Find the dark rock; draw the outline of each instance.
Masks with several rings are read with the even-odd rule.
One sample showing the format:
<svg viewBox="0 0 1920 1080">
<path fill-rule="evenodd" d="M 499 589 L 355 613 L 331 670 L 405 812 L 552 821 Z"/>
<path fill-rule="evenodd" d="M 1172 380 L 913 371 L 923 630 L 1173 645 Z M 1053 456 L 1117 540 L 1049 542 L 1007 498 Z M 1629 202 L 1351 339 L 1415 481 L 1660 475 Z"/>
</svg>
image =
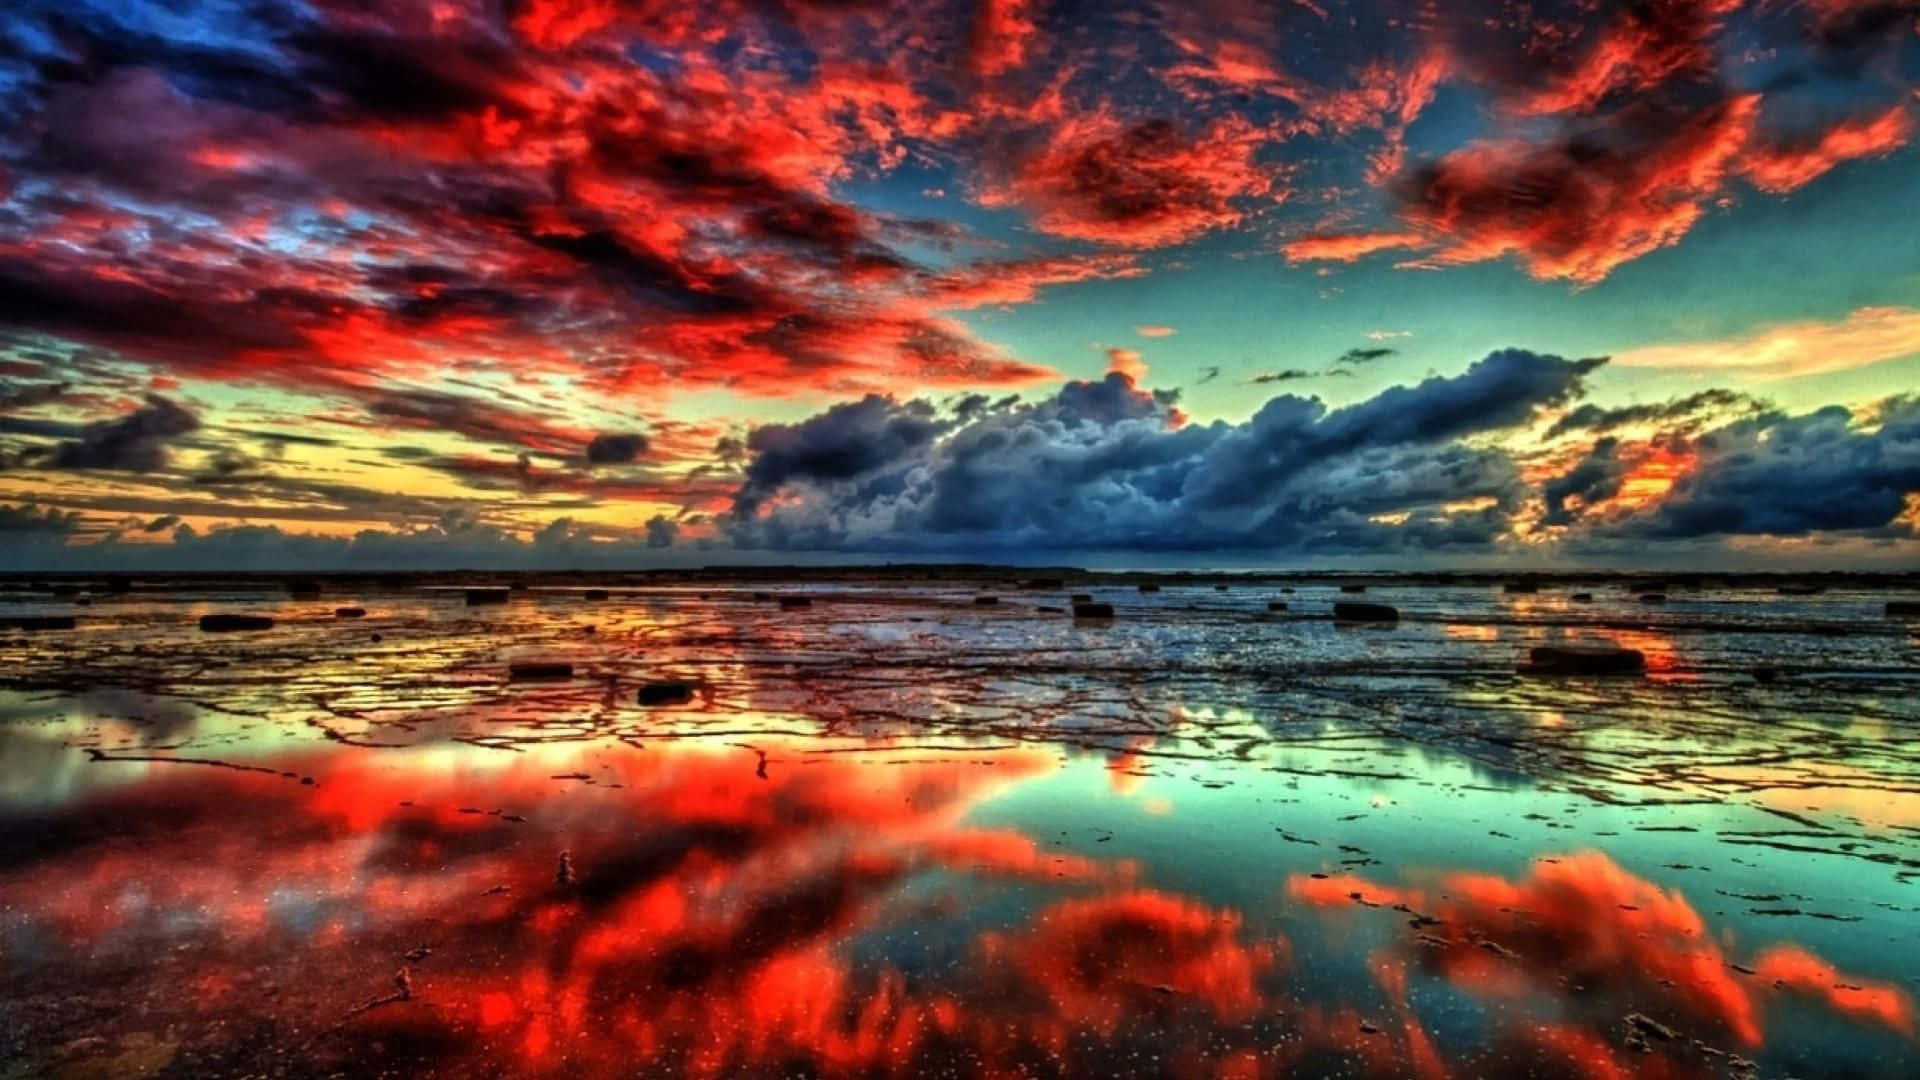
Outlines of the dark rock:
<svg viewBox="0 0 1920 1080">
<path fill-rule="evenodd" d="M 1267 602 L 1267 610 L 1273 612 L 1283 612 L 1287 611 L 1289 606 L 1287 601 L 1272 600 Z"/>
<path fill-rule="evenodd" d="M 1779 673 L 1775 668 L 1768 666 L 1754 668 L 1751 674 L 1755 681 L 1762 684 L 1770 684 L 1776 681 Z"/>
<path fill-rule="evenodd" d="M 1646 668 L 1645 655 L 1638 650 L 1603 644 L 1599 645 L 1562 645 L 1533 647 L 1530 654 L 1530 663 L 1520 669 L 1523 673 L 1534 674 L 1623 675 L 1643 674 Z"/>
<path fill-rule="evenodd" d="M 987 606 L 997 605 L 999 602 L 999 597 L 994 595 L 982 595 L 974 597 L 973 601 L 974 605 Z"/>
<path fill-rule="evenodd" d="M 1353 602 L 1340 602 L 1333 605 L 1334 617 L 1336 621 L 1351 622 L 1397 622 L 1399 615 L 1397 609 L 1389 605 Z"/>
<path fill-rule="evenodd" d="M 1088 593 L 1075 593 L 1070 597 L 1070 601 L 1077 604 L 1084 603 L 1092 603 L 1094 600 L 1093 595 Z"/>
<path fill-rule="evenodd" d="M 1790 584 L 1777 587 L 1777 591 L 1779 595 L 1794 596 L 1804 596 L 1817 595 L 1825 591 L 1823 586 L 1808 584 Z"/>
<path fill-rule="evenodd" d="M 573 668 L 572 663 L 550 661 L 511 662 L 509 669 L 509 675 L 512 680 L 567 679 L 572 678 Z"/>
<path fill-rule="evenodd" d="M 72 630 L 77 626 L 75 617 L 67 615 L 44 615 L 42 616 L 21 616 L 6 620 L 6 624 L 22 631 Z"/>
<path fill-rule="evenodd" d="M 1074 604 L 1073 614 L 1076 619 L 1112 619 L 1114 615 L 1114 608 L 1110 603 L 1098 602 L 1082 602 Z"/>
<path fill-rule="evenodd" d="M 772 593 L 761 591 L 756 591 L 752 593 L 752 599 L 756 601 L 770 601 L 774 599 Z"/>
<path fill-rule="evenodd" d="M 488 587 L 477 587 L 465 589 L 465 601 L 468 606 L 473 606 L 509 603 L 511 592 L 508 588 Z"/>
<path fill-rule="evenodd" d="M 812 598 L 805 596 L 784 596 L 779 599 L 779 604 L 782 609 L 795 609 L 812 607 Z"/>
<path fill-rule="evenodd" d="M 1536 594 L 1539 590 L 1538 584 L 1529 582 L 1510 582 L 1503 585 L 1503 592 L 1507 594 Z"/>
<path fill-rule="evenodd" d="M 270 629 L 274 626 L 274 620 L 267 616 L 242 614 L 210 614 L 201 617 L 198 624 L 201 631 L 216 632 L 255 631 Z"/>
<path fill-rule="evenodd" d="M 337 618 L 348 619 L 360 618 L 366 616 L 366 610 L 361 607 L 337 607 L 334 612 Z"/>
<path fill-rule="evenodd" d="M 321 586 L 319 582 L 311 580 L 290 580 L 285 585 L 290 596 L 296 599 L 315 599 L 321 594 Z"/>
<path fill-rule="evenodd" d="M 124 594 L 131 591 L 132 583 L 130 579 L 120 576 L 106 578 L 105 585 L 106 591 L 115 594 Z"/>
<path fill-rule="evenodd" d="M 1160 585 L 1152 583 L 1142 583 L 1137 586 L 1139 592 L 1144 593 L 1158 593 L 1161 589 Z"/>
<path fill-rule="evenodd" d="M 1577 592 L 1570 595 L 1569 599 L 1573 602 L 1586 603 L 1592 602 L 1594 596 L 1589 592 Z"/>
<path fill-rule="evenodd" d="M 1038 605 L 1035 610 L 1042 613 L 1051 613 L 1056 614 L 1063 613 L 1067 610 L 1061 607 L 1049 605 Z"/>
<path fill-rule="evenodd" d="M 1664 593 L 1656 592 L 1643 593 L 1638 598 L 1639 602 L 1643 604 L 1663 604 L 1667 601 L 1667 597 Z"/>
<path fill-rule="evenodd" d="M 1057 590 L 1064 587 L 1064 579 L 1054 577 L 1031 578 L 1022 583 L 1021 588 L 1036 590 Z"/>
<path fill-rule="evenodd" d="M 1216 584 L 1214 587 L 1215 591 L 1220 592 L 1225 592 L 1229 591 L 1229 586 L 1225 584 Z"/>
<path fill-rule="evenodd" d="M 1889 616 L 1911 618 L 1920 616 L 1920 601 L 1888 601 L 1885 606 L 1885 614 Z"/>
<path fill-rule="evenodd" d="M 606 589 L 588 589 L 583 594 L 584 599 L 591 601 L 601 601 L 609 599 L 610 594 Z"/>
<path fill-rule="evenodd" d="M 640 687 L 637 697 L 638 703 L 644 706 L 655 706 L 686 703 L 692 699 L 695 687 L 692 683 L 682 680 L 662 680 L 645 683 Z"/>
<path fill-rule="evenodd" d="M 1672 1041 L 1679 1038 L 1679 1033 L 1672 1028 L 1637 1012 L 1628 1015 L 1625 1019 L 1631 1031 L 1645 1038 L 1651 1038 L 1663 1041 Z"/>
<path fill-rule="evenodd" d="M 1340 592 L 1348 594 L 1360 594 L 1366 592 L 1366 586 L 1363 584 L 1344 584 L 1340 586 Z"/>
<path fill-rule="evenodd" d="M 51 595 L 62 597 L 78 596 L 82 590 L 80 586 L 73 584 L 56 584 L 51 587 Z"/>
</svg>

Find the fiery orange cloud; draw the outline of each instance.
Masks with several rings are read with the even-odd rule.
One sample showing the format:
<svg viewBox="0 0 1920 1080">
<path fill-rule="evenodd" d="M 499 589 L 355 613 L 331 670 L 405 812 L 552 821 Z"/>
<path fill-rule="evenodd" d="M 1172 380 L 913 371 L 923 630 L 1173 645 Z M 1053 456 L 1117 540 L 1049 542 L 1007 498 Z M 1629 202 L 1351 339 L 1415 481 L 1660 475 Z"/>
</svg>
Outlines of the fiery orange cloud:
<svg viewBox="0 0 1920 1080">
<path fill-rule="evenodd" d="M 1019 156 L 1007 176 L 981 186 L 977 196 L 985 206 L 1027 208 L 1037 228 L 1053 235 L 1115 246 L 1162 247 L 1240 223 L 1246 215 L 1244 201 L 1279 194 L 1275 175 L 1254 160 L 1263 139 L 1258 129 L 1236 117 L 1216 121 L 1191 134 L 1164 120 L 1130 122 L 1107 110 L 1063 118 L 1036 151 Z"/>
<path fill-rule="evenodd" d="M 1769 192 L 1788 192 L 1803 186 L 1846 161 L 1885 155 L 1906 145 L 1913 132 L 1914 120 L 1911 109 L 1902 104 L 1870 117 L 1846 121 L 1819 134 L 1812 143 L 1802 146 L 1760 146 L 1748 155 L 1743 166 L 1747 176 L 1756 187 Z"/>
<path fill-rule="evenodd" d="M 1290 262 L 1325 261 L 1352 262 L 1369 255 L 1385 251 L 1428 246 L 1432 242 L 1420 233 L 1400 231 L 1346 233 L 1318 233 L 1282 244 L 1281 251 Z"/>
</svg>

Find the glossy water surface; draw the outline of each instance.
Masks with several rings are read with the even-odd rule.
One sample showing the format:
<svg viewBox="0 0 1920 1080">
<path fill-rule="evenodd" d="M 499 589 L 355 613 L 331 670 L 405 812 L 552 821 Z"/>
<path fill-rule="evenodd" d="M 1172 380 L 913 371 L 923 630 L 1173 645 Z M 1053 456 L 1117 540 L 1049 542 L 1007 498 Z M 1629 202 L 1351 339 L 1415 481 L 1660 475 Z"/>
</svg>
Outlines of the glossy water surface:
<svg viewBox="0 0 1920 1080">
<path fill-rule="evenodd" d="M 321 1075 L 1860 1076 L 1920 1076 L 1914 1002 L 1920 975 L 1920 646 L 1878 592 L 1688 589 L 1655 607 L 1614 586 L 1579 605 L 1565 586 L 1517 596 L 1486 585 L 1373 584 L 1365 598 L 1402 609 L 1390 628 L 1331 622 L 1331 584 L 1084 588 L 1119 608 L 1111 623 L 1072 620 L 1063 591 L 999 589 L 988 607 L 972 582 L 614 588 L 608 600 L 538 581 L 502 606 L 467 607 L 458 589 L 330 584 L 317 601 L 258 583 L 148 584 L 89 603 L 19 589 L 0 599 L 0 616 L 78 612 L 75 630 L 0 634 L 0 1077 Z M 1648 654 L 1647 678 L 1540 679 L 1514 673 L 1530 644 L 1614 640 Z M 209 611 L 273 614 L 264 633 L 203 634 L 195 621 Z M 665 678 L 696 684 L 686 704 L 639 706 L 639 686 Z M 569 680 L 509 681 L 510 663 L 568 660 Z M 810 594 L 813 606 L 786 610 L 753 591 Z"/>
</svg>

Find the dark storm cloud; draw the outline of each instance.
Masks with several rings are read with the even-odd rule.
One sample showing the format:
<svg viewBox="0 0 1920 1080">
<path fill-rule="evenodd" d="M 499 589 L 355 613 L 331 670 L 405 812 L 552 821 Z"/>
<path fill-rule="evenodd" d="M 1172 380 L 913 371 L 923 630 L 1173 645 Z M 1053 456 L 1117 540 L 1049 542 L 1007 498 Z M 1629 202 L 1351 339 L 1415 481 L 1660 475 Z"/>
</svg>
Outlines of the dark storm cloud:
<svg viewBox="0 0 1920 1080">
<path fill-rule="evenodd" d="M 1920 0 L 1855 0 L 1853 1 L 1810 4 L 1816 15 L 1808 29 L 1810 39 L 1833 60 L 1858 60 L 1864 54 L 1909 37 L 1916 20 L 1920 20 Z"/>
<path fill-rule="evenodd" d="M 646 543 L 649 548 L 668 548 L 673 546 L 678 537 L 679 527 L 676 522 L 663 516 L 657 515 L 646 521 Z"/>
<path fill-rule="evenodd" d="M 902 404 L 874 394 L 857 401 L 840 404 L 797 424 L 760 426 L 751 433 L 745 447 L 753 455 L 744 482 L 734 498 L 734 514 L 751 518 L 763 500 L 792 483 L 833 484 L 879 472 L 930 443 L 953 423 L 939 419 L 933 405 L 917 401 Z"/>
<path fill-rule="evenodd" d="M 1335 445 L 1433 441 L 1524 424 L 1540 407 L 1561 406 L 1584 391 L 1583 377 L 1607 362 L 1603 356 L 1569 360 L 1518 349 L 1504 349 L 1490 354 L 1456 377 L 1431 377 L 1414 387 L 1392 386 L 1371 399 L 1331 414 L 1327 419 L 1329 443 Z"/>
<path fill-rule="evenodd" d="M 118 419 L 87 425 L 76 439 L 56 446 L 47 460 L 48 467 L 63 469 L 96 469 L 147 472 L 164 467 L 170 458 L 168 440 L 197 430 L 201 424 L 192 412 L 159 395 L 149 395 L 146 405 Z"/>
<path fill-rule="evenodd" d="M 14 258 L 0 258 L 0 324 L 117 346 L 123 345 L 151 355 L 176 356 L 195 348 L 201 357 L 220 357 L 256 349 L 286 349 L 299 345 L 300 338 L 272 315 L 272 303 L 242 305 L 177 295 L 141 284 L 98 276 L 63 273 L 59 268 Z"/>
<path fill-rule="evenodd" d="M 341 445 L 338 440 L 314 435 L 286 432 L 257 430 L 230 427 L 223 429 L 229 433 L 258 440 L 271 446 L 285 444 L 318 447 L 332 447 Z"/>
<path fill-rule="evenodd" d="M 1661 501 L 1607 529 L 1612 534 L 1664 540 L 1724 534 L 1804 535 L 1818 531 L 1879 530 L 1895 525 L 1920 485 L 1920 399 L 1908 397 L 1882 403 L 1877 429 L 1859 426 L 1863 418 L 1838 405 L 1797 416 L 1773 413 L 1740 420 L 1700 435 L 1690 443 L 1695 462 Z"/>
<path fill-rule="evenodd" d="M 341 119 L 375 118 L 408 121 L 435 121 L 492 107 L 513 112 L 517 106 L 505 89 L 526 76 L 519 54 L 500 42 L 469 36 L 368 32 L 343 25 L 308 24 L 283 37 L 282 45 L 293 54 L 297 78 L 314 88 L 321 108 Z"/>
<path fill-rule="evenodd" d="M 1567 505 L 1569 498 L 1578 498 L 1584 506 L 1610 498 L 1619 492 L 1622 482 L 1628 471 L 1628 464 L 1618 457 L 1619 439 L 1605 436 L 1595 442 L 1589 453 L 1565 473 L 1550 479 L 1543 485 L 1542 493 L 1545 506 L 1544 523 L 1550 525 L 1568 525 L 1578 516 L 1578 510 Z"/>
<path fill-rule="evenodd" d="M 649 441 L 645 435 L 637 433 L 603 433 L 596 436 L 587 446 L 586 455 L 588 462 L 595 464 L 620 464 L 631 463 L 648 449 Z"/>
<path fill-rule="evenodd" d="M 1106 424 L 1157 417 L 1163 414 L 1165 407 L 1177 401 L 1177 391 L 1148 391 L 1137 389 L 1131 379 L 1119 374 L 1110 374 L 1100 381 L 1073 381 L 1063 386 L 1052 401 L 1041 406 L 1043 412 L 1066 421 Z"/>
<path fill-rule="evenodd" d="M 66 546 L 70 536 L 87 528 L 81 514 L 0 504 L 0 566 L 0 570 L 61 568 L 94 570 L 281 571 L 296 567 L 311 572 L 346 570 L 436 570 L 452 566 L 479 569 L 628 569 L 675 558 L 667 530 L 650 524 L 644 536 L 603 535 L 566 518 L 556 519 L 527 539 L 483 523 L 462 510 L 449 510 L 427 525 L 363 530 L 348 537 L 286 531 L 274 526 L 234 525 L 199 531 L 186 524 L 161 525 L 157 532 L 172 528 L 172 543 L 126 542 L 113 535 L 83 546 Z"/>
<path fill-rule="evenodd" d="M 368 401 L 366 407 L 370 414 L 404 428 L 449 431 L 477 441 L 558 453 L 568 446 L 577 447 L 580 443 L 565 432 L 555 430 L 540 417 L 475 398 L 433 390 L 411 388 L 382 391 Z"/>
<path fill-rule="evenodd" d="M 574 234 L 535 233 L 529 238 L 537 245 L 565 255 L 612 288 L 636 298 L 680 313 L 709 315 L 753 312 L 773 303 L 767 291 L 740 274 L 701 274 L 680 261 L 635 247 L 609 231 Z"/>
<path fill-rule="evenodd" d="M 1334 363 L 1356 365 L 1365 364 L 1395 354 L 1397 350 L 1390 347 L 1355 347 L 1348 350 L 1335 359 Z"/>
<path fill-rule="evenodd" d="M 1661 403 L 1607 408 L 1591 404 L 1584 404 L 1570 411 L 1551 426 L 1545 435 L 1549 439 L 1582 430 L 1603 434 L 1628 425 L 1696 420 L 1704 414 L 1738 409 L 1751 411 L 1764 407 L 1757 399 L 1737 391 L 1713 388 Z"/>
<path fill-rule="evenodd" d="M 1260 548 L 1339 553 L 1491 544 L 1526 496 L 1516 465 L 1503 451 L 1466 446 L 1458 438 L 1515 426 L 1578 395 L 1598 360 L 1568 360 L 1515 349 L 1493 353 L 1459 375 L 1395 389 L 1331 413 L 1319 400 L 1288 395 L 1272 399 L 1244 424 L 1181 425 L 1171 396 L 1146 393 L 1117 372 L 1098 382 L 1069 383 L 1055 397 L 945 425 L 935 422 L 930 405 L 869 397 L 803 422 L 755 432 L 754 458 L 727 525 L 737 543 L 775 548 L 852 550 L 1151 549 Z"/>
<path fill-rule="evenodd" d="M 257 460 L 232 447 L 224 447 L 209 455 L 198 472 L 192 476 L 193 482 L 206 486 L 215 487 L 256 482 L 267 477 Z"/>
<path fill-rule="evenodd" d="M 0 434 L 28 435 L 42 438 L 69 439 L 78 437 L 86 425 L 61 421 L 24 417 L 0 416 Z"/>
<path fill-rule="evenodd" d="M 52 537 L 63 538 L 76 531 L 83 519 L 81 514 L 52 507 L 40 507 L 30 504 L 16 505 L 0 504 L 0 533 L 20 540 L 26 536 Z"/>
</svg>

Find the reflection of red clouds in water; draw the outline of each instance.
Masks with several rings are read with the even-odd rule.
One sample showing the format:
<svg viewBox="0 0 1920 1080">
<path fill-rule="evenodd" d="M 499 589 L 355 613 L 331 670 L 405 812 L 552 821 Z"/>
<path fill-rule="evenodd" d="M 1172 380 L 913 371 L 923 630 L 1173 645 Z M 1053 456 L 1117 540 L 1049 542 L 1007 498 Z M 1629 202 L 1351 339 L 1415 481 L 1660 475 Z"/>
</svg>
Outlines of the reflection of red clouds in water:
<svg viewBox="0 0 1920 1080">
<path fill-rule="evenodd" d="M 1798 946 L 1784 945 L 1767 949 L 1752 963 L 1757 977 L 1826 1001 L 1835 1009 L 1910 1034 L 1913 1030 L 1912 1004 L 1904 991 L 1886 984 L 1862 983 L 1843 974 L 1827 962 Z"/>
<path fill-rule="evenodd" d="M 1110 1035 L 1124 1018 L 1176 993 L 1204 1004 L 1225 1021 L 1249 1018 L 1263 1002 L 1256 980 L 1284 955 L 1284 942 L 1247 944 L 1241 942 L 1241 919 L 1236 912 L 1211 909 L 1178 896 L 1152 891 L 1135 891 L 1059 903 L 1039 915 L 1034 929 L 1015 935 L 988 935 L 983 944 L 989 955 L 1005 958 L 1049 998 L 1061 1021 L 1083 1024 Z"/>
<path fill-rule="evenodd" d="M 148 955 L 188 956 L 169 1024 L 220 1016 L 235 1028 L 333 1020 L 383 990 L 403 951 L 424 943 L 434 951 L 413 969 L 413 996 L 355 1015 L 314 1057 L 314 1068 L 369 1072 L 419 1061 L 446 1072 L 739 1075 L 1077 1072 L 1093 1076 L 1146 1050 L 1179 1075 L 1510 1075 L 1656 1075 L 1671 1064 L 1658 1055 L 1627 1056 L 1606 1033 L 1624 1008 L 1592 1022 L 1496 1029 L 1501 1057 L 1449 1064 L 1410 1004 L 1406 957 L 1388 948 L 1369 963 L 1386 1004 L 1296 998 L 1281 988 L 1293 950 L 1283 938 L 1248 927 L 1238 911 L 1136 884 L 1131 864 L 1049 851 L 1017 829 L 966 827 L 966 811 L 1004 784 L 1056 768 L 1054 754 L 1000 753 L 991 765 L 906 754 L 894 764 L 776 751 L 764 780 L 743 751 L 652 744 L 646 750 L 486 755 L 347 751 L 288 764 L 318 778 L 313 787 L 262 774 L 167 765 L 38 823 L 37 857 L 0 876 L 0 903 L 60 932 L 72 960 L 30 972 L 41 983 L 96 985 L 114 956 L 134 958 L 135 995 L 173 977 Z M 1856 1016 L 1906 1030 L 1910 1007 L 1898 989 L 1848 980 L 1808 952 L 1783 946 L 1752 961 L 1758 975 L 1737 981 L 1691 906 L 1594 854 L 1540 866 L 1522 881 L 1459 873 L 1430 888 L 1383 888 L 1356 877 L 1293 879 L 1293 895 L 1316 903 L 1397 902 L 1441 916 L 1456 944 L 1428 955 L 1441 972 L 1481 991 L 1524 990 L 1552 1001 L 1615 1005 L 1630 993 L 1757 1039 L 1757 996 L 1776 981 Z M 943 927 L 984 878 L 1073 886 L 1004 928 L 952 934 L 950 961 L 896 969 L 860 943 Z M 572 884 L 555 882 L 559 850 L 571 851 Z M 575 767 L 597 782 L 553 778 Z M 1476 946 L 1496 940 L 1511 960 Z"/>
<path fill-rule="evenodd" d="M 652 750 L 619 759 L 622 788 L 568 788 L 554 777 L 572 762 L 543 755 L 506 758 L 505 767 L 445 771 L 376 753 L 280 763 L 320 778 L 314 787 L 256 773 L 157 765 L 148 780 L 74 809 L 71 837 L 101 829 L 114 841 L 52 854 L 35 875 L 0 881 L 0 896 L 27 892 L 25 906 L 83 936 L 113 931 L 114 897 L 138 881 L 149 912 L 190 907 L 215 913 L 234 930 L 265 931 L 263 908 L 242 898 L 292 890 L 320 898 L 364 895 L 390 917 L 503 883 L 518 887 L 551 879 L 554 853 L 571 847 L 579 860 L 625 858 L 649 843 L 697 868 L 704 859 L 723 870 L 752 857 L 795 860 L 830 842 L 838 859 L 889 859 L 903 869 L 939 864 L 990 873 L 1081 880 L 1125 875 L 1126 865 L 1046 853 L 1017 831 L 960 829 L 955 823 L 971 804 L 1005 782 L 1052 769 L 1055 759 L 1041 754 L 999 754 L 992 765 L 906 758 L 882 769 L 839 760 L 774 771 L 762 780 L 742 752 L 682 753 Z M 536 859 L 524 850 L 530 833 L 542 843 Z M 233 807 L 249 808 L 242 821 L 233 819 Z"/>
<path fill-rule="evenodd" d="M 1490 994 L 1534 993 L 1542 982 L 1571 982 L 1595 1000 L 1609 997 L 1659 1001 L 1751 1046 L 1762 1042 L 1760 994 L 1773 985 L 1823 999 L 1844 1012 L 1903 1032 L 1911 1030 L 1911 1001 L 1896 987 L 1847 978 L 1813 955 L 1792 945 L 1771 949 L 1752 964 L 1756 976 L 1738 977 L 1722 947 L 1706 936 L 1704 921 L 1680 893 L 1667 891 L 1626 871 L 1601 853 L 1589 852 L 1536 862 L 1527 878 L 1514 881 L 1488 874 L 1460 873 L 1443 876 L 1432 889 L 1383 887 L 1354 876 L 1290 878 L 1289 894 L 1319 907 L 1353 904 L 1355 894 L 1368 903 L 1403 906 L 1441 920 L 1423 944 L 1422 958 L 1453 981 Z"/>
<path fill-rule="evenodd" d="M 961 827 L 967 807 L 1006 782 L 1052 769 L 1051 754 L 998 754 L 993 764 L 907 757 L 885 766 L 833 758 L 771 770 L 762 780 L 741 753 L 654 748 L 617 758 L 621 789 L 553 778 L 561 758 L 535 752 L 488 769 L 440 769 L 400 754 L 360 753 L 291 764 L 320 778 L 316 787 L 251 773 L 157 765 L 145 782 L 71 809 L 74 827 L 56 830 L 43 859 L 0 882 L 0 902 L 55 925 L 80 953 L 182 935 L 178 915 L 206 912 L 183 936 L 195 942 L 200 996 L 181 1007 L 229 1010 L 263 1006 L 232 992 L 268 954 L 302 999 L 264 1004 L 326 1016 L 377 993 L 398 952 L 424 941 L 435 951 L 414 973 L 415 996 L 353 1017 L 347 1032 L 424 1052 L 446 1068 L 503 1054 L 521 1071 L 621 1075 L 643 1067 L 719 1076 L 807 1061 L 833 1072 L 905 1067 L 916 1054 L 1028 1056 L 1036 1039 L 1060 1040 L 1100 1019 L 1106 1031 L 1138 1007 L 1164 1008 L 1156 983 L 1243 1018 L 1259 1001 L 1253 980 L 1274 961 L 1274 946 L 1238 946 L 1239 917 L 1149 892 L 1071 903 L 989 950 L 1009 985 L 1053 989 L 1074 985 L 1091 947 L 1122 934 L 1125 968 L 1140 985 L 1133 1004 L 1102 1005 L 1099 978 L 1082 978 L 1071 1008 L 1037 1010 L 1032 1024 L 910 984 L 900 973 L 860 971 L 836 950 L 842 940 L 911 915 L 896 891 L 910 876 L 932 869 L 1051 883 L 1126 882 L 1130 864 L 1047 852 L 1020 831 Z M 266 898 L 313 900 L 321 917 L 296 930 Z M 555 884 L 559 849 L 571 850 L 576 884 Z M 140 916 L 116 901 L 141 892 Z"/>
</svg>

